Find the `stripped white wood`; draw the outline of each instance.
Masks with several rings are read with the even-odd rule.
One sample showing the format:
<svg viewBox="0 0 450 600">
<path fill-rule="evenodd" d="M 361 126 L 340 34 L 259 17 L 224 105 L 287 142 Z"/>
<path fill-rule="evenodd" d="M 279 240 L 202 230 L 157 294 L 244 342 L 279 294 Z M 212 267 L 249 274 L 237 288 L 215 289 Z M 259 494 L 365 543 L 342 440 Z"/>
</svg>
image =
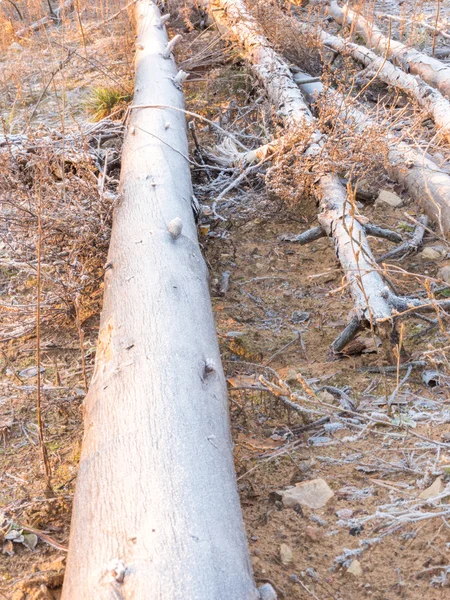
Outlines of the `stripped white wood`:
<svg viewBox="0 0 450 600">
<path fill-rule="evenodd" d="M 441 134 L 450 142 L 450 101 L 437 90 L 425 82 L 420 78 L 405 72 L 394 64 L 367 48 L 321 30 L 317 31 L 323 45 L 343 54 L 347 54 L 368 67 L 367 78 L 374 77 L 412 97 L 432 118 Z M 306 33 L 307 25 L 299 25 Z"/>
<path fill-rule="evenodd" d="M 137 38 L 136 69 L 134 105 L 171 105 L 179 110 L 148 108 L 132 109 L 123 147 L 120 200 L 115 210 L 94 376 L 84 404 L 85 429 L 75 497 L 67 567 L 62 596 L 62 600 L 256 600 L 259 596 L 253 580 L 235 478 L 226 391 L 209 296 L 206 265 L 200 252 L 191 204 L 192 191 L 182 91 L 172 81 L 178 73 L 172 57 L 163 57 L 169 40 L 157 6 L 149 0 L 136 1 Z"/>
</svg>

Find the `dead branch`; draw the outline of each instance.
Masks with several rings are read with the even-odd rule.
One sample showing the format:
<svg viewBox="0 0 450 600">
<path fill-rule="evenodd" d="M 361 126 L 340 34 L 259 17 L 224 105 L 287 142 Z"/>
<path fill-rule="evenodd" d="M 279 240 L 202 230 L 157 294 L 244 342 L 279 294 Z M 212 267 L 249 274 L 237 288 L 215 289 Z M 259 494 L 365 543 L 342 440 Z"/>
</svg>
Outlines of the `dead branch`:
<svg viewBox="0 0 450 600">
<path fill-rule="evenodd" d="M 399 313 L 405 313 L 413 311 L 434 312 L 439 309 L 446 310 L 450 309 L 450 300 L 445 300 L 441 301 L 420 299 L 416 298 L 404 297 L 393 294 L 388 288 L 385 288 L 382 293 L 387 302 Z"/>
<path fill-rule="evenodd" d="M 15 33 L 16 37 L 20 38 L 25 36 L 28 33 L 37 31 L 43 27 L 48 24 L 55 23 L 54 19 L 51 14 L 44 17 L 38 21 L 20 30 Z M 74 4 L 74 0 L 66 0 L 63 5 L 55 10 L 54 13 L 57 19 L 60 19 L 62 13 L 67 10 L 71 10 Z"/>
<path fill-rule="evenodd" d="M 401 257 L 402 259 L 409 255 L 418 251 L 421 246 L 428 221 L 427 217 L 423 215 L 418 218 L 418 223 L 411 238 L 405 241 L 401 244 L 378 259 L 378 263 L 386 260 Z"/>
</svg>

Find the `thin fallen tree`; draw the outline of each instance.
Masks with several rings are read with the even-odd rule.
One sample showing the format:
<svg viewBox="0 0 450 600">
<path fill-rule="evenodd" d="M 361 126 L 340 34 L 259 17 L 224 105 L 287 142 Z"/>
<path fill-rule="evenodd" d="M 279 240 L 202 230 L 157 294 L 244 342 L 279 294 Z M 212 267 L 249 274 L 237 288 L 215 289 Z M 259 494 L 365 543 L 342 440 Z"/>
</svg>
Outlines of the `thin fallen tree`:
<svg viewBox="0 0 450 600">
<path fill-rule="evenodd" d="M 345 3 L 342 8 L 333 0 L 328 7 L 328 14 L 341 25 L 349 24 L 353 26 L 355 32 L 362 36 L 367 44 L 378 53 L 391 60 L 402 68 L 405 72 L 420 76 L 426 82 L 437 89 L 444 95 L 450 98 L 450 66 L 413 48 L 409 48 L 402 43 L 386 37 L 374 23 L 370 23 L 361 15 Z"/>
<path fill-rule="evenodd" d="M 450 234 L 450 175 L 440 169 L 436 163 L 430 159 L 423 153 L 413 148 L 405 142 L 399 140 L 392 134 L 388 134 L 389 148 L 388 160 L 390 164 L 390 174 L 393 179 L 402 184 L 408 192 L 422 207 L 429 217 L 436 222 L 443 236 Z M 327 89 L 327 96 L 332 99 L 340 111 L 340 117 L 344 123 L 349 117 L 357 126 L 360 132 L 373 126 L 373 122 L 368 115 L 355 105 L 350 105 L 350 99 L 345 99 L 343 95 L 332 89 Z M 319 82 L 301 83 L 311 77 L 308 73 L 299 72 L 295 75 L 295 79 L 310 102 L 315 103 L 320 95 L 324 93 L 324 86 Z M 316 103 L 319 110 L 321 103 Z"/>
<path fill-rule="evenodd" d="M 191 204 L 192 191 L 182 91 L 177 83 L 177 70 L 171 53 L 174 43 L 168 41 L 163 19 L 156 5 L 149 0 L 136 2 L 137 42 L 134 105 L 165 105 L 176 109 L 132 108 L 122 154 L 121 192 L 115 212 L 105 280 L 105 291 L 94 375 L 84 405 L 85 430 L 76 489 L 67 566 L 62 596 L 63 600 L 157 599 L 162 600 L 257 600 L 259 594 L 253 580 L 235 478 L 225 384 L 209 296 L 206 265 L 200 252 Z"/>
<path fill-rule="evenodd" d="M 336 254 L 345 273 L 355 306 L 355 316 L 349 327 L 350 338 L 346 335 L 339 337 L 339 343 L 333 343 L 333 350 L 340 351 L 356 333 L 363 323 L 369 323 L 372 327 L 377 328 L 377 321 L 381 319 L 386 326 L 391 314 L 391 308 L 382 294 L 385 284 L 372 254 L 364 227 L 352 211 L 352 205 L 338 176 L 334 174 L 320 175 L 314 192 L 321 208 L 318 219 L 321 226 L 334 243 Z M 314 127 L 315 121 L 285 61 L 273 50 L 268 41 L 260 32 L 257 22 L 247 9 L 242 0 L 216 0 L 211 3 L 212 13 L 215 19 L 237 39 L 245 51 L 245 56 L 256 74 L 265 87 L 270 100 L 274 104 L 287 127 L 301 129 Z M 321 152 L 321 132 L 313 131 L 307 152 L 313 154 Z M 392 329 L 383 325 L 381 335 L 390 342 Z"/>
<path fill-rule="evenodd" d="M 384 58 L 379 56 L 369 49 L 319 29 L 318 33 L 322 44 L 331 49 L 344 55 L 349 55 L 366 66 L 365 76 L 367 79 L 376 78 L 389 85 L 409 95 L 429 114 L 436 124 L 437 128 L 446 139 L 450 142 L 450 102 L 437 90 L 420 79 L 404 71 Z M 301 25 L 302 29 L 306 29 L 308 25 Z"/>
<path fill-rule="evenodd" d="M 19 30 L 15 33 L 16 37 L 21 38 L 25 36 L 30 32 L 35 32 L 49 24 L 60 21 L 61 19 L 61 15 L 66 11 L 70 11 L 74 4 L 75 0 L 66 0 L 62 5 L 53 11 L 53 14 L 48 15 L 26 27 Z"/>
</svg>

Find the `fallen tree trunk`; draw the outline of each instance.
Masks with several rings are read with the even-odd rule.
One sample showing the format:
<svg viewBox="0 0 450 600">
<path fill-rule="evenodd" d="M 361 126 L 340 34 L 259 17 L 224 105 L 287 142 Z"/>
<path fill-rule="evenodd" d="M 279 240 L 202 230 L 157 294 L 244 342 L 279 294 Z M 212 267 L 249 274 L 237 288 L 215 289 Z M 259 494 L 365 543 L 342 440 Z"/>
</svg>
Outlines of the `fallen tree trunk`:
<svg viewBox="0 0 450 600">
<path fill-rule="evenodd" d="M 437 223 L 441 232 L 444 237 L 450 233 L 450 175 L 442 170 L 430 159 L 420 152 L 402 141 L 397 140 L 391 133 L 388 138 L 390 144 L 389 149 L 390 174 L 392 178 L 403 185 L 411 197 L 415 199 L 422 207 L 429 217 Z M 334 99 L 336 105 L 340 107 L 340 114 L 343 121 L 350 118 L 357 124 L 359 130 L 363 131 L 374 124 L 364 112 L 354 106 L 350 106 L 343 96 L 334 90 L 327 90 L 328 95 Z M 302 80 L 310 77 L 309 73 L 299 73 L 294 77 L 310 103 L 315 102 L 324 89 L 320 82 L 302 84 Z M 320 109 L 320 102 L 317 107 Z"/>
<path fill-rule="evenodd" d="M 62 596 L 63 600 L 145 600 L 255 600 L 259 597 L 252 575 L 235 478 L 225 384 L 209 296 L 206 266 L 199 248 L 191 204 L 192 191 L 182 93 L 174 81 L 177 72 L 157 5 L 148 0 L 136 2 L 137 39 L 135 105 L 163 105 L 177 109 L 143 108 L 132 110 L 122 153 L 121 194 L 115 213 L 105 281 L 105 291 L 94 375 L 84 405 L 85 430 L 75 496 L 67 567 Z"/>
<path fill-rule="evenodd" d="M 16 37 L 20 38 L 25 36 L 29 32 L 33 32 L 37 31 L 42 28 L 47 24 L 54 23 L 54 19 L 51 15 L 47 15 L 41 19 L 24 28 L 23 28 L 15 33 Z M 54 10 L 54 14 L 57 19 L 61 19 L 61 15 L 64 11 L 69 10 L 73 7 L 75 0 L 66 0 L 63 5 Z"/>
<path fill-rule="evenodd" d="M 351 212 L 351 204 L 337 175 L 330 174 L 320 177 L 316 189 L 316 195 L 320 204 L 319 222 L 326 232 L 333 240 L 337 256 L 345 273 L 355 306 L 357 317 L 376 326 L 377 319 L 388 319 L 392 311 L 381 294 L 385 286 L 370 248 L 363 226 Z M 252 68 L 265 87 L 270 100 L 274 104 L 287 127 L 300 129 L 313 128 L 315 122 L 295 81 L 286 63 L 271 47 L 265 36 L 261 35 L 256 21 L 246 8 L 243 0 L 213 0 L 211 4 L 213 16 L 239 41 Z M 308 153 L 319 152 L 321 148 L 319 140 L 323 136 L 317 131 L 313 131 Z"/>
<path fill-rule="evenodd" d="M 433 119 L 438 129 L 445 138 L 450 142 L 450 102 L 437 90 L 420 79 L 405 72 L 369 49 L 319 29 L 319 35 L 323 45 L 345 55 L 349 55 L 356 60 L 368 67 L 367 75 L 369 79 L 373 76 L 387 84 L 411 96 Z M 307 25 L 301 25 L 301 29 L 307 29 Z"/>
<path fill-rule="evenodd" d="M 420 76 L 423 80 L 446 96 L 450 99 L 450 66 L 415 49 L 407 47 L 400 42 L 387 38 L 374 23 L 369 22 L 346 4 L 342 8 L 333 0 L 331 0 L 328 10 L 329 14 L 341 25 L 349 24 L 354 26 L 354 30 L 363 37 L 366 42 L 377 52 L 390 59 L 407 73 Z"/>
<path fill-rule="evenodd" d="M 444 171 L 431 159 L 405 142 L 399 140 L 393 135 L 388 135 L 390 145 L 389 150 L 390 174 L 393 179 L 402 184 L 410 196 L 420 204 L 426 213 L 439 227 L 441 233 L 444 237 L 450 234 L 450 175 Z M 341 119 L 351 118 L 357 123 L 360 131 L 372 126 L 373 122 L 361 109 L 349 104 L 350 100 L 330 88 L 327 95 L 335 100 L 335 104 L 339 107 Z M 255 161 L 256 157 L 267 156 L 277 151 L 277 142 L 273 142 L 248 152 L 239 152 L 234 145 L 234 151 L 229 147 L 223 147 L 222 164 L 226 162 L 225 157 L 228 156 L 228 163 L 233 162 L 249 163 Z M 320 81 L 311 81 L 311 74 L 299 72 L 295 75 L 295 79 L 310 102 L 314 102 L 324 89 Z M 293 27 L 302 35 L 311 31 L 309 27 L 291 18 L 285 16 L 280 12 L 277 18 L 285 21 L 287 26 Z M 340 39 L 319 29 L 318 34 L 319 39 L 324 45 L 327 40 Z"/>
</svg>

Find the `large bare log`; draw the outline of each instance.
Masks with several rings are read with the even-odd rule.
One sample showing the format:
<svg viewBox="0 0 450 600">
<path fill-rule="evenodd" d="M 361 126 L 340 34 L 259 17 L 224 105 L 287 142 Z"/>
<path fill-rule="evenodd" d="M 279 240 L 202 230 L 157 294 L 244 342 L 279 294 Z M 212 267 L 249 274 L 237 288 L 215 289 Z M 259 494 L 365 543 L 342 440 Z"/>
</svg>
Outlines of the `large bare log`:
<svg viewBox="0 0 450 600">
<path fill-rule="evenodd" d="M 352 213 L 351 203 L 337 175 L 330 174 L 320 177 L 316 189 L 316 195 L 319 201 L 321 210 L 319 221 L 326 232 L 333 240 L 337 256 L 344 270 L 354 302 L 358 317 L 376 325 L 376 320 L 389 318 L 391 311 L 389 306 L 381 294 L 384 284 L 371 251 L 363 226 Z M 261 34 L 257 22 L 247 9 L 243 0 L 212 0 L 211 5 L 213 15 L 240 43 L 252 68 L 265 87 L 270 100 L 274 104 L 287 127 L 299 129 L 314 126 L 315 121 L 286 63 L 273 49 L 265 36 Z M 320 151 L 322 134 L 316 130 L 312 135 L 308 152 L 312 153 Z"/>
<path fill-rule="evenodd" d="M 137 36 L 135 106 L 162 105 L 177 109 L 141 108 L 132 110 L 123 148 L 120 199 L 115 210 L 94 376 L 84 404 L 85 430 L 75 496 L 67 567 L 62 596 L 63 600 L 210 600 L 255 600 L 259 597 L 252 575 L 235 478 L 225 385 L 209 296 L 206 267 L 199 248 L 191 204 L 192 193 L 182 92 L 174 82 L 177 72 L 159 10 L 150 0 L 136 1 Z"/>
<path fill-rule="evenodd" d="M 335 0 L 331 0 L 328 10 L 330 15 L 341 25 L 348 24 L 353 25 L 355 31 L 363 37 L 366 42 L 378 53 L 390 59 L 402 68 L 405 72 L 420 76 L 426 82 L 433 87 L 437 88 L 441 93 L 450 98 L 450 66 L 413 48 L 409 48 L 400 42 L 387 38 L 374 23 L 370 23 L 361 15 L 351 8 L 347 3 L 341 8 Z"/>
</svg>

